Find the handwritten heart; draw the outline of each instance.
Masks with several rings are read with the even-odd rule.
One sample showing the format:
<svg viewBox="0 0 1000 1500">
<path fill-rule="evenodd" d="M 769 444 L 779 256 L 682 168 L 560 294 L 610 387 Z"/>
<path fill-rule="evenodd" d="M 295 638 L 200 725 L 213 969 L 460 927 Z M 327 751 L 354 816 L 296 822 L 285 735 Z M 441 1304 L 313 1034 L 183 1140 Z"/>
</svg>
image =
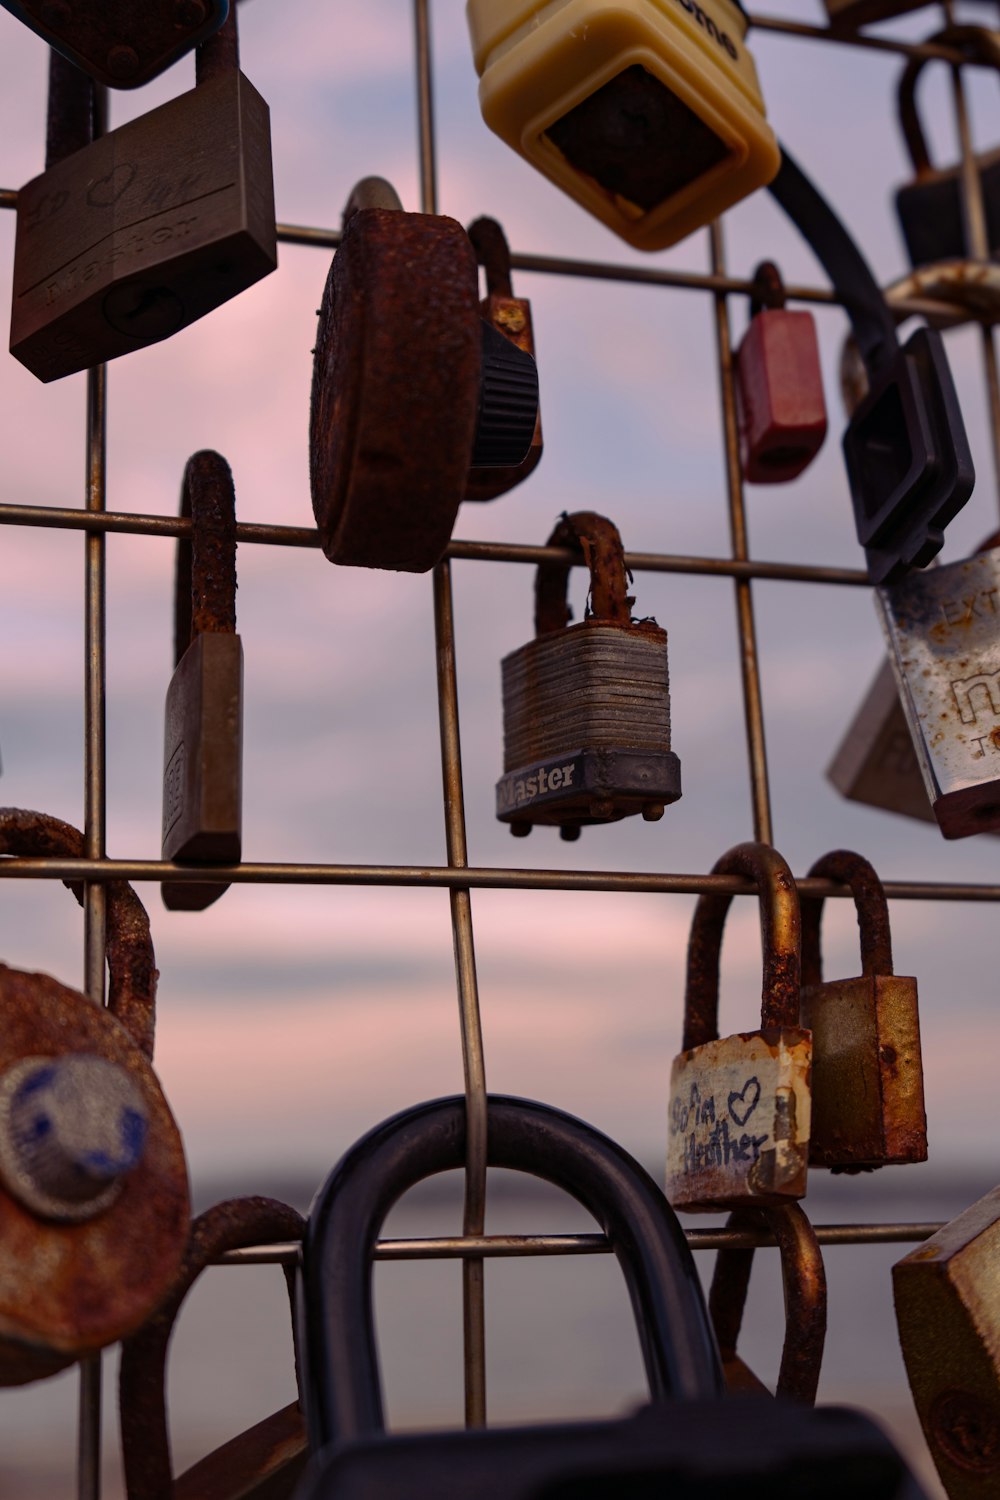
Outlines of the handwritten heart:
<svg viewBox="0 0 1000 1500">
<path fill-rule="evenodd" d="M 136 175 L 136 167 L 129 163 L 120 163 L 106 176 L 95 180 L 87 190 L 87 201 L 91 206 L 100 207 L 112 206 L 130 186 Z"/>
<path fill-rule="evenodd" d="M 739 1092 L 731 1091 L 728 1097 L 728 1106 L 729 1114 L 737 1125 L 741 1127 L 745 1125 L 747 1121 L 758 1105 L 761 1094 L 761 1088 L 757 1076 L 752 1076 L 744 1085 L 743 1089 Z"/>
</svg>

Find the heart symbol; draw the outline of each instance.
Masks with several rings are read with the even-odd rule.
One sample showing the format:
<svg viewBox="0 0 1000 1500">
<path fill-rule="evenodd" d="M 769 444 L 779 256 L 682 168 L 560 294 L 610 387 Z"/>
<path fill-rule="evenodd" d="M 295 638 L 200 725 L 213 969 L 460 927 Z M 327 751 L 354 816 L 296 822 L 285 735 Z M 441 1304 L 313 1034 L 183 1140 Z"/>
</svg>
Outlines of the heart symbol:
<svg viewBox="0 0 1000 1500">
<path fill-rule="evenodd" d="M 100 207 L 112 206 L 130 186 L 136 174 L 136 167 L 129 163 L 120 163 L 106 176 L 95 180 L 87 189 L 87 201 L 91 206 Z"/>
<path fill-rule="evenodd" d="M 754 1076 L 747 1080 L 741 1092 L 731 1091 L 728 1097 L 728 1110 L 735 1123 L 742 1128 L 745 1124 L 758 1105 L 761 1094 L 761 1089 L 758 1079 Z M 748 1090 L 751 1095 L 748 1100 Z"/>
</svg>

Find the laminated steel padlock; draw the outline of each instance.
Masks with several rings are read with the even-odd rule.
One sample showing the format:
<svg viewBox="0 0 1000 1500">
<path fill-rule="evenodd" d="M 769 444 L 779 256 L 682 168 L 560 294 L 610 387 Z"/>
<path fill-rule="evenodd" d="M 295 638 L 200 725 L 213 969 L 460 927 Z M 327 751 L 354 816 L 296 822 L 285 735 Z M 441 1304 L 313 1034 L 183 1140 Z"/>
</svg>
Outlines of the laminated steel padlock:
<svg viewBox="0 0 1000 1500">
<path fill-rule="evenodd" d="M 127 1500 L 286 1500 L 290 1500 L 307 1458 L 305 1423 L 297 1401 L 278 1411 L 202 1459 L 175 1480 L 173 1476 L 166 1399 L 166 1369 L 168 1346 L 176 1319 L 188 1292 L 203 1270 L 225 1252 L 276 1242 L 301 1240 L 306 1225 L 301 1215 L 285 1204 L 269 1198 L 253 1197 L 223 1201 L 193 1220 L 182 1268 L 168 1300 L 138 1332 L 123 1342 L 119 1379 L 122 1454 Z M 293 1272 L 285 1271 L 294 1311 Z"/>
<path fill-rule="evenodd" d="M 420 572 L 429 570 L 444 555 L 472 467 L 517 468 L 530 450 L 537 417 L 537 373 L 533 359 L 479 315 L 477 258 L 467 235 L 457 221 L 444 216 L 403 212 L 399 198 L 387 181 L 372 177 L 357 183 L 345 208 L 343 234 L 324 287 L 314 354 L 310 424 L 310 482 L 313 508 L 324 553 L 334 563 Z"/>
<path fill-rule="evenodd" d="M 815 1403 L 823 1356 L 827 1321 L 827 1289 L 822 1254 L 816 1235 L 803 1209 L 795 1202 L 778 1207 L 736 1210 L 728 1219 L 726 1229 L 740 1231 L 769 1231 L 776 1239 L 780 1255 L 785 1311 L 785 1334 L 775 1394 L 811 1406 Z M 755 1250 L 725 1246 L 718 1251 L 708 1300 L 709 1310 L 719 1347 L 728 1389 L 735 1392 L 744 1391 L 768 1394 L 767 1388 L 736 1353 L 746 1301 Z"/>
<path fill-rule="evenodd" d="M 562 517 L 546 545 L 573 549 L 590 570 L 590 599 L 585 619 L 573 626 L 566 596 L 570 563 L 542 562 L 536 577 L 535 638 L 503 660 L 504 775 L 496 785 L 496 815 L 520 837 L 536 823 L 560 826 L 562 838 L 576 839 L 582 825 L 614 821 L 640 812 L 647 821 L 661 818 L 665 806 L 681 797 L 680 762 L 670 748 L 670 711 L 666 632 L 651 619 L 633 621 L 621 540 L 614 523 L 591 512 L 579 512 Z"/>
<path fill-rule="evenodd" d="M 928 1157 L 916 978 L 894 975 L 888 908 L 881 882 L 869 862 L 852 851 L 837 850 L 818 859 L 808 875 L 849 884 L 857 910 L 863 974 L 849 979 L 822 980 L 820 937 L 823 898 L 803 898 L 801 1021 L 813 1034 L 812 1123 L 809 1164 L 841 1171 L 862 1171 L 887 1165 L 921 1162 Z"/>
<path fill-rule="evenodd" d="M 234 487 L 229 466 L 219 453 L 204 449 L 188 459 L 183 478 L 180 515 L 191 520 L 191 537 L 178 542 L 175 600 L 175 670 L 167 691 L 164 730 L 162 858 L 184 862 L 237 864 L 241 856 L 242 801 L 243 661 L 241 639 L 236 633 L 236 524 Z M 166 881 L 160 886 L 164 905 L 173 910 L 202 910 L 228 890 L 227 883 Z"/>
<path fill-rule="evenodd" d="M 10 343 L 11 353 L 42 381 L 50 381 L 162 340 L 210 312 L 276 268 L 276 240 L 268 107 L 239 69 L 235 4 L 222 30 L 198 48 L 196 88 L 55 161 L 18 192 Z M 50 93 L 50 111 L 59 106 Z"/>
<path fill-rule="evenodd" d="M 761 843 L 744 843 L 729 850 L 714 866 L 712 875 L 744 875 L 758 886 L 763 953 L 761 1029 L 718 1038 L 719 966 L 724 924 L 732 896 L 712 891 L 698 897 L 689 938 L 682 1051 L 673 1061 L 670 1084 L 666 1191 L 673 1206 L 688 1211 L 708 1211 L 751 1204 L 779 1204 L 805 1196 L 810 1135 L 812 1034 L 800 1024 L 800 911 L 796 885 L 788 865 L 775 849 Z"/>
<path fill-rule="evenodd" d="M 481 217 L 468 226 L 468 235 L 486 275 L 487 296 L 479 306 L 484 319 L 525 353 L 535 359 L 535 352 L 530 302 L 526 298 L 514 298 L 511 283 L 510 249 L 501 226 L 493 218 Z M 542 455 L 543 445 L 540 408 L 539 407 L 529 449 L 518 465 L 502 467 L 479 466 L 469 470 L 464 498 L 468 501 L 486 501 L 495 498 L 521 482 L 533 472 Z"/>
<path fill-rule="evenodd" d="M 146 911 L 125 881 L 107 882 L 107 958 L 110 982 L 107 1010 L 47 975 L 0 968 L 0 1385 L 16 1385 L 43 1378 L 133 1332 L 164 1300 L 180 1267 L 188 1226 L 188 1183 L 182 1140 L 151 1066 L 156 970 Z M 34 811 L 0 809 L 0 854 L 81 858 L 85 852 L 82 834 L 69 825 Z M 82 885 L 69 885 L 82 902 Z"/>
<path fill-rule="evenodd" d="M 466 0 L 476 70 L 480 76 L 479 101 L 486 124 L 519 154 L 632 246 L 653 251 L 674 244 L 773 178 L 781 160 L 778 145 L 767 121 L 755 65 L 745 41 L 750 20 L 738 0 L 616 0 L 571 0 L 554 8 L 540 0 Z"/>
<path fill-rule="evenodd" d="M 931 162 L 927 142 L 916 104 L 916 84 L 928 58 L 911 57 L 900 78 L 898 100 L 900 123 L 915 172 L 915 180 L 901 187 L 896 193 L 896 209 L 912 266 L 923 267 L 936 262 L 965 258 L 973 253 L 965 232 L 961 163 L 946 169 L 935 168 Z M 974 61 L 1000 69 L 1000 33 L 977 26 L 951 26 L 938 32 L 928 40 L 959 49 Z M 977 158 L 981 186 L 987 243 L 990 254 L 1000 249 L 1000 148 Z"/>
<path fill-rule="evenodd" d="M 372 1304 L 372 1258 L 381 1223 L 394 1202 L 420 1179 L 465 1165 L 466 1109 L 462 1098 L 432 1101 L 388 1120 L 349 1150 L 316 1198 L 307 1229 L 298 1309 L 300 1365 L 313 1458 L 295 1500 L 412 1500 L 416 1497 L 474 1496 L 476 1500 L 557 1500 L 596 1495 L 645 1500 L 651 1495 L 808 1494 L 811 1500 L 839 1500 L 848 1490 L 855 1500 L 918 1500 L 919 1491 L 886 1438 L 860 1414 L 843 1410 L 790 1410 L 777 1402 L 721 1399 L 721 1371 L 698 1279 L 683 1235 L 660 1190 L 623 1149 L 579 1120 L 537 1103 L 494 1096 L 488 1100 L 488 1164 L 523 1171 L 552 1182 L 579 1200 L 603 1228 L 626 1275 L 653 1403 L 624 1419 L 412 1434 L 385 1433 Z"/>
<path fill-rule="evenodd" d="M 229 0 L 144 0 L 140 6 L 132 0 L 27 0 L 0 0 L 0 4 L 79 68 L 104 85 L 117 89 L 135 88 L 151 80 L 197 44 L 204 41 L 222 26 L 228 13 Z"/>
<path fill-rule="evenodd" d="M 1000 1489 L 1000 1315 L 996 1294 L 998 1257 L 1000 1253 L 1000 1189 L 993 1190 L 893 1266 L 893 1291 L 898 1330 L 910 1388 L 925 1437 L 949 1500 L 994 1500 Z"/>
<path fill-rule="evenodd" d="M 735 356 L 735 387 L 741 463 L 746 482 L 768 484 L 788 482 L 803 472 L 822 447 L 828 427 L 815 321 L 810 311 L 791 311 L 784 306 L 784 288 L 778 268 L 771 262 L 762 262 L 755 271 L 750 323 Z"/>
</svg>

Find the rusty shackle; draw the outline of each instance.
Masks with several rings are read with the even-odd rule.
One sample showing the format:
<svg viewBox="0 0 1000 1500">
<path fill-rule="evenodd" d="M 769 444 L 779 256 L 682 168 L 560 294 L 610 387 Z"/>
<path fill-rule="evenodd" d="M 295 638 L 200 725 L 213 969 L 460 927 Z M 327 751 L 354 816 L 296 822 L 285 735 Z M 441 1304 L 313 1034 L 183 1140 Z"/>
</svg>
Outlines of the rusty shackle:
<svg viewBox="0 0 1000 1500">
<path fill-rule="evenodd" d="M 467 233 L 475 251 L 478 263 L 484 268 L 488 296 L 513 298 L 511 278 L 511 254 L 509 245 L 501 225 L 492 217 L 482 216 L 468 226 Z"/>
<path fill-rule="evenodd" d="M 201 450 L 190 457 L 184 469 L 179 517 L 192 520 L 190 536 L 179 538 L 176 559 L 174 657 L 176 666 L 196 636 L 205 633 L 236 633 L 236 523 L 234 487 L 230 465 L 214 450 Z"/>
<path fill-rule="evenodd" d="M 893 975 L 893 965 L 888 907 L 882 884 L 872 865 L 862 855 L 846 850 L 835 850 L 818 859 L 808 871 L 809 878 L 822 878 L 849 885 L 854 899 L 860 934 L 862 975 Z M 801 975 L 803 986 L 820 985 L 822 981 L 820 929 L 824 897 L 802 897 L 801 912 L 802 930 Z"/>
<path fill-rule="evenodd" d="M 749 842 L 734 846 L 715 863 L 712 875 L 744 875 L 758 886 L 763 953 L 762 1028 L 795 1027 L 799 1025 L 801 920 L 797 886 L 788 864 L 776 850 L 766 844 Z M 724 923 L 733 898 L 729 893 L 707 892 L 698 897 L 689 938 L 682 1047 L 684 1051 L 718 1039 L 719 970 Z"/>
<path fill-rule="evenodd" d="M 633 600 L 627 593 L 630 578 L 625 567 L 623 545 L 617 527 L 608 518 L 586 511 L 563 515 L 547 541 L 546 546 L 569 548 L 578 553 L 590 572 L 590 588 L 587 617 L 603 623 L 630 625 Z M 535 636 L 566 628 L 573 616 L 567 596 L 571 562 L 561 561 L 543 561 L 537 570 L 535 586 Z"/>
</svg>

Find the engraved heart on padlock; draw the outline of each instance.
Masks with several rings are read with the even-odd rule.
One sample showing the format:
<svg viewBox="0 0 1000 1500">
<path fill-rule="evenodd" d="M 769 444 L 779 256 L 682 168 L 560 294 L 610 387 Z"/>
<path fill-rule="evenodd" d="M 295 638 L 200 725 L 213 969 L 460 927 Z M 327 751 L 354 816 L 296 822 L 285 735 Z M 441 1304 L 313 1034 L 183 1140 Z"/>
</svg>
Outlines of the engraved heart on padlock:
<svg viewBox="0 0 1000 1500">
<path fill-rule="evenodd" d="M 736 1124 L 742 1128 L 756 1108 L 760 1100 L 761 1094 L 761 1086 L 756 1076 L 752 1076 L 745 1084 L 741 1091 L 731 1091 L 728 1097 L 728 1110 L 731 1117 Z M 743 1107 L 741 1115 L 739 1108 L 733 1108 L 736 1101 Z M 747 1092 L 752 1089 L 752 1097 L 747 1102 Z"/>
<path fill-rule="evenodd" d="M 116 165 L 110 173 L 94 181 L 87 190 L 87 203 L 95 207 L 109 207 L 115 204 L 132 183 L 137 170 L 134 164 L 122 162 Z"/>
</svg>

